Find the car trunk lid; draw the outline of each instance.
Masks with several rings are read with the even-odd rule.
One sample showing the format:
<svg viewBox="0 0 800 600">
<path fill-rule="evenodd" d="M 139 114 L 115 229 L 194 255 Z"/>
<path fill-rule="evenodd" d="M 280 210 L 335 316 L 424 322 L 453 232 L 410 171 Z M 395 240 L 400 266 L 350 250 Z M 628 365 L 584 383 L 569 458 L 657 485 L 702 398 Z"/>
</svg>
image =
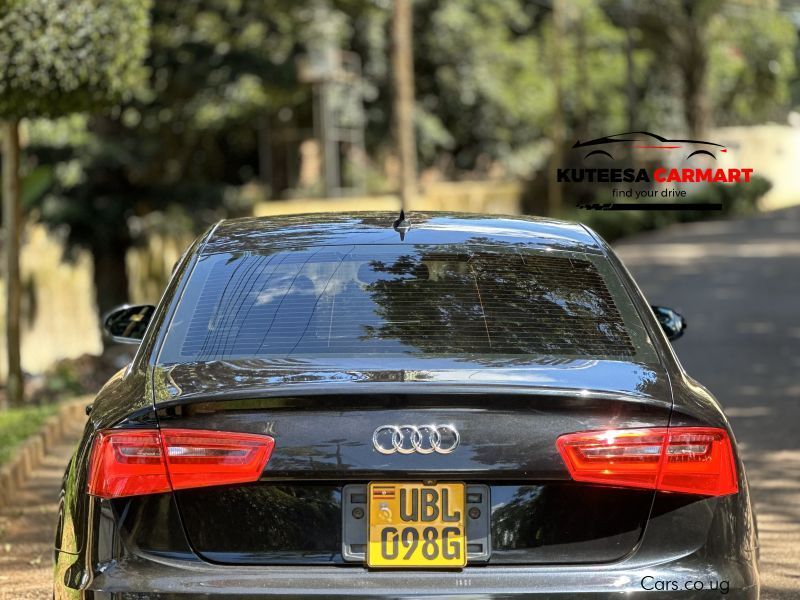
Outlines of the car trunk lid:
<svg viewBox="0 0 800 600">
<path fill-rule="evenodd" d="M 217 562 L 236 564 L 346 564 L 354 558 L 342 549 L 350 531 L 342 507 L 353 508 L 348 492 L 372 481 L 461 481 L 487 490 L 492 564 L 602 562 L 618 559 L 636 546 L 654 497 L 651 491 L 610 488 L 573 483 L 556 448 L 557 436 L 574 431 L 667 426 L 671 407 L 668 382 L 663 371 L 641 364 L 616 361 L 584 361 L 568 360 L 518 367 L 486 368 L 337 370 L 314 365 L 290 368 L 249 362 L 179 365 L 163 373 L 157 401 L 160 426 L 267 434 L 275 439 L 275 449 L 258 483 L 185 490 L 174 493 L 188 539 L 199 554 Z M 379 428 L 409 426 L 450 426 L 458 432 L 458 446 L 451 452 L 380 452 L 373 437 Z M 391 442 L 378 440 L 391 450 Z"/>
</svg>

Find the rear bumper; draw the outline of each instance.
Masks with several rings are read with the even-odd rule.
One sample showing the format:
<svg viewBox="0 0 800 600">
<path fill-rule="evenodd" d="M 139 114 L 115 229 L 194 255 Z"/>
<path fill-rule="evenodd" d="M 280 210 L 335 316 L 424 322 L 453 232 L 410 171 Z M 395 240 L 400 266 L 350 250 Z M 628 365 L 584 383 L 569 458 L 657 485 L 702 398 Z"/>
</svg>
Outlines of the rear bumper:
<svg viewBox="0 0 800 600">
<path fill-rule="evenodd" d="M 586 567 L 469 567 L 459 572 L 431 572 L 372 571 L 359 567 L 234 567 L 182 561 L 153 561 L 139 558 L 114 564 L 93 579 L 85 589 L 86 597 L 100 599 L 135 598 L 162 599 L 210 598 L 231 599 L 332 597 L 337 598 L 460 596 L 475 598 L 540 598 L 619 599 L 623 593 L 626 598 L 705 599 L 722 597 L 740 600 L 757 600 L 759 596 L 758 575 L 754 565 L 734 563 L 713 565 L 694 555 L 676 561 L 652 565 L 627 565 L 627 560 L 615 565 Z"/>
</svg>

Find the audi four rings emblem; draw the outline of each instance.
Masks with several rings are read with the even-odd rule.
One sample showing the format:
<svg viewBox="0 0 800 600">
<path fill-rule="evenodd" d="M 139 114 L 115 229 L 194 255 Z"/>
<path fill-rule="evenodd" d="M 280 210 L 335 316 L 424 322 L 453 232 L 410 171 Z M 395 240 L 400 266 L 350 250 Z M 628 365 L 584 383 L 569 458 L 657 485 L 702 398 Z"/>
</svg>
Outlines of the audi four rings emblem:
<svg viewBox="0 0 800 600">
<path fill-rule="evenodd" d="M 382 425 L 374 431 L 372 439 L 375 449 L 382 454 L 410 454 L 414 453 L 423 454 L 429 454 L 435 452 L 441 454 L 448 454 L 454 451 L 459 444 L 460 436 L 457 430 L 451 425 L 423 425 L 419 426 L 411 425 Z"/>
</svg>

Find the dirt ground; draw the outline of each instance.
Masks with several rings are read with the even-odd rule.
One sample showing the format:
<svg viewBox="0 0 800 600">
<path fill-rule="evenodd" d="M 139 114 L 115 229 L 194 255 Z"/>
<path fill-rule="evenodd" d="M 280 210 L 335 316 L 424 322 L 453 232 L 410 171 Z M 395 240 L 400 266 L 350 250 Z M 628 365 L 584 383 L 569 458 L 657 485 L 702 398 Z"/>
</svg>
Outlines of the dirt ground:
<svg viewBox="0 0 800 600">
<path fill-rule="evenodd" d="M 13 504 L 0 509 L 0 600 L 22 600 L 52 598 L 53 555 L 53 538 L 56 522 L 58 493 L 62 476 L 67 462 L 81 433 L 81 427 L 76 427 L 69 432 L 68 438 L 48 453 L 43 464 L 33 473 Z"/>
</svg>

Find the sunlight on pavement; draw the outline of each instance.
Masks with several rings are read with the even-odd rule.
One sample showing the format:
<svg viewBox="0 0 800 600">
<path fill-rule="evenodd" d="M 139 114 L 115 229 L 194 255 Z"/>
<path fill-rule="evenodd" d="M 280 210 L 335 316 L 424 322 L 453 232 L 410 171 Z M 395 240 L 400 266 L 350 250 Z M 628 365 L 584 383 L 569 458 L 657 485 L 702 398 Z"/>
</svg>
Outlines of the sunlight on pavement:
<svg viewBox="0 0 800 600">
<path fill-rule="evenodd" d="M 761 561 L 762 579 L 771 588 L 764 593 L 763 598 L 796 598 L 800 587 L 800 496 L 800 450 L 786 450 L 766 454 L 756 453 L 745 453 L 745 461 L 748 466 L 750 483 L 754 490 L 755 502 L 761 546 Z"/>
<path fill-rule="evenodd" d="M 746 467 L 759 527 L 761 551 L 762 600 L 796 600 L 800 595 L 800 436 L 797 432 L 800 415 L 798 371 L 800 367 L 800 304 L 800 211 L 796 208 L 739 220 L 697 223 L 661 231 L 620 244 L 617 250 L 651 302 L 678 308 L 689 320 L 687 334 L 674 347 L 689 374 L 704 383 L 720 401 L 734 429 Z"/>
<path fill-rule="evenodd" d="M 732 242 L 728 243 L 668 243 L 637 246 L 635 251 L 629 250 L 625 252 L 625 263 L 629 265 L 642 264 L 667 264 L 671 265 L 690 264 L 699 259 L 718 258 L 768 258 L 794 256 L 800 258 L 800 240 L 775 241 L 768 239 L 764 239 L 745 243 Z"/>
<path fill-rule="evenodd" d="M 0 509 L 0 600 L 23 600 L 46 599 L 52 597 L 53 557 L 53 546 L 52 542 L 56 524 L 60 483 L 67 463 L 81 431 L 81 426 L 71 430 L 67 441 L 54 447 L 46 456 L 42 465 L 34 471 L 12 504 Z"/>
</svg>

